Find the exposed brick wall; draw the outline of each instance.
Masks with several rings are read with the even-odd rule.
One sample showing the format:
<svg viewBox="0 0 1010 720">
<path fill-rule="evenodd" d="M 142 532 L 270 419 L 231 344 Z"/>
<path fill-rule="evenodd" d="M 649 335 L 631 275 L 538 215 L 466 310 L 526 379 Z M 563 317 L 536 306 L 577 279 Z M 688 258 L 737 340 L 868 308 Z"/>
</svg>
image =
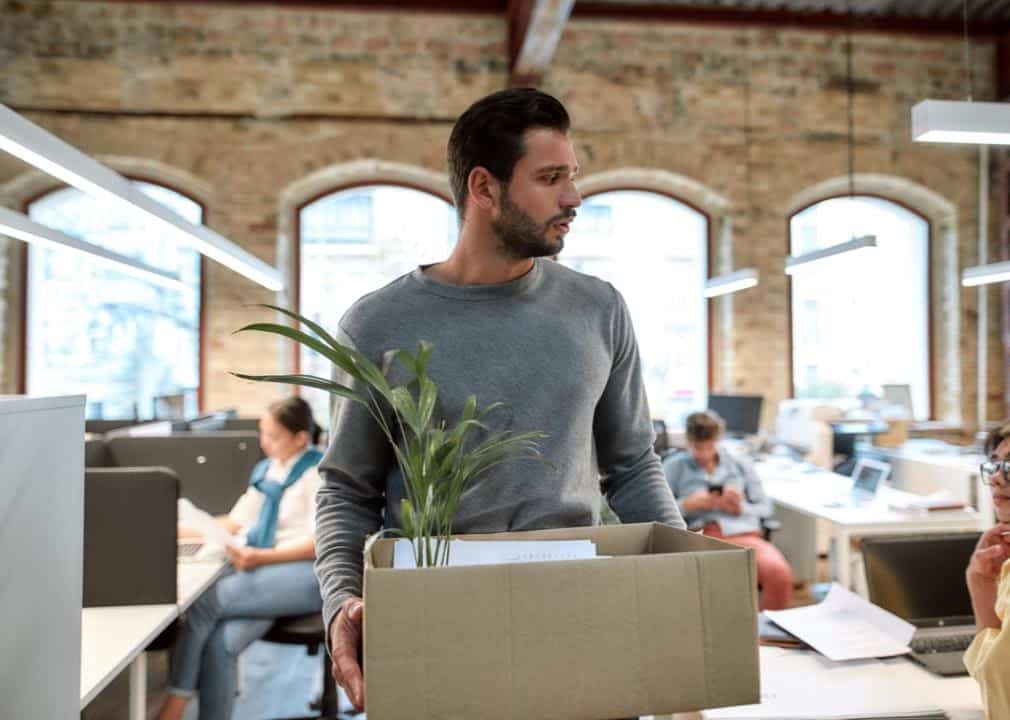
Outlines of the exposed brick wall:
<svg viewBox="0 0 1010 720">
<path fill-rule="evenodd" d="M 286 190 L 331 166 L 372 158 L 444 173 L 444 148 L 451 122 L 473 99 L 507 84 L 506 21 L 497 17 L 219 5 L 0 0 L 0 102 L 24 109 L 30 118 L 94 155 L 140 158 L 176 169 L 204 183 L 209 225 L 272 263 L 277 260 L 279 238 L 290 224 L 277 217 Z M 715 303 L 714 382 L 719 389 L 763 392 L 772 402 L 788 394 L 788 291 L 783 269 L 789 205 L 801 192 L 846 173 L 845 33 L 580 20 L 569 23 L 543 87 L 565 100 L 575 120 L 574 136 L 586 175 L 632 168 L 661 171 L 699 183 L 730 204 L 731 245 L 713 247 L 714 258 L 761 269 L 762 285 L 743 296 Z M 945 198 L 956 211 L 947 268 L 933 271 L 956 276 L 956 265 L 974 265 L 977 206 L 977 155 L 974 149 L 915 145 L 910 142 L 910 106 L 920 98 L 962 98 L 965 88 L 960 39 L 856 34 L 856 172 L 898 178 Z M 206 399 L 209 407 L 232 405 L 253 413 L 279 391 L 234 381 L 226 371 L 282 368 L 287 354 L 271 343 L 229 334 L 258 313 L 244 305 L 274 298 L 238 276 L 210 262 L 206 292 Z M 946 298 L 934 294 L 935 335 L 948 337 L 954 362 L 941 361 L 938 389 L 961 386 L 951 400 L 937 403 L 941 416 L 973 422 L 975 415 L 976 291 L 952 290 Z M 1002 354 L 998 349 L 999 314 L 993 312 L 990 418 L 1003 414 Z M 975 97 L 992 96 L 993 45 L 977 42 L 974 55 Z M 0 187 L 25 173 L 24 166 L 6 156 L 0 158 Z M 746 188 L 745 99 L 750 85 L 750 189 Z M 10 358 L 16 337 L 6 322 L 1 357 Z M 14 382 L 9 360 L 0 375 L 5 390 Z M 999 293 L 993 292 L 990 308 L 1000 308 Z"/>
</svg>

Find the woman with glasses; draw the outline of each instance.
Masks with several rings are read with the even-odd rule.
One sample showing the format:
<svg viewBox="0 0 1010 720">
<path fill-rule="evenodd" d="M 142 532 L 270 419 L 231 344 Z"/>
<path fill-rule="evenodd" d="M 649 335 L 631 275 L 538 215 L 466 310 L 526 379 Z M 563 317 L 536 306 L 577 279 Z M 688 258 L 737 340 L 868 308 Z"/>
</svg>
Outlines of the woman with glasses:
<svg viewBox="0 0 1010 720">
<path fill-rule="evenodd" d="M 964 656 L 965 667 L 980 685 L 987 718 L 994 719 L 1010 718 L 1010 630 L 1005 630 L 1003 623 L 1010 605 L 1010 563 L 1005 562 L 1010 556 L 1010 420 L 987 436 L 984 448 L 986 458 L 981 467 L 981 479 L 990 489 L 998 524 L 982 535 L 973 554 L 966 573 L 978 634 Z"/>
</svg>

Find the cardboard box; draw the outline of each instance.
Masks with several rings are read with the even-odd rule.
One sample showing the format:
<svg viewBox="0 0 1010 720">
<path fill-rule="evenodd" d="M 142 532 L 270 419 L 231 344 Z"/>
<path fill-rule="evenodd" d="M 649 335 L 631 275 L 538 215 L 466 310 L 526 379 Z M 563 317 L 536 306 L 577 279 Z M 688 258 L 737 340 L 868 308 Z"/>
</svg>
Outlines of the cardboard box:
<svg viewBox="0 0 1010 720">
<path fill-rule="evenodd" d="M 393 539 L 379 540 L 365 559 L 364 666 L 369 720 L 546 720 L 602 720 L 760 702 L 754 551 L 655 523 L 460 537 L 475 539 L 591 539 L 604 559 L 450 568 L 392 569 Z"/>
</svg>

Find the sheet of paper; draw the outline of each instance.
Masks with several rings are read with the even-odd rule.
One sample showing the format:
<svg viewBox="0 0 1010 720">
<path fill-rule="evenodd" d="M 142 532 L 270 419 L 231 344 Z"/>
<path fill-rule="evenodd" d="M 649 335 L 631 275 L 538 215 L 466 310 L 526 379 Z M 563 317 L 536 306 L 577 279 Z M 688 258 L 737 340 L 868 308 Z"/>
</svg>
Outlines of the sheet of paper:
<svg viewBox="0 0 1010 720">
<path fill-rule="evenodd" d="M 556 541 L 491 541 L 453 540 L 450 545 L 448 566 L 463 566 L 586 559 L 597 558 L 595 543 L 588 540 Z M 414 549 L 410 540 L 400 539 L 394 544 L 394 568 L 416 568 Z"/>
<path fill-rule="evenodd" d="M 767 616 L 774 622 L 809 645 L 829 659 L 836 661 L 894 656 L 910 652 L 908 645 L 915 630 L 913 625 L 868 602 L 837 584 L 833 584 L 826 598 L 820 604 L 783 611 L 766 611 Z"/>
<path fill-rule="evenodd" d="M 761 704 L 707 710 L 704 717 L 714 720 L 834 720 L 915 718 L 925 720 L 946 718 L 940 707 L 957 707 L 963 693 L 960 685 L 953 691 L 923 669 L 905 658 L 834 663 L 814 652 L 763 647 L 760 651 L 761 663 Z"/>
<path fill-rule="evenodd" d="M 217 523 L 213 517 L 205 511 L 195 506 L 187 498 L 180 498 L 178 502 L 178 522 L 196 530 L 201 534 L 205 542 L 211 545 L 236 547 L 241 544 L 236 537 L 229 533 Z"/>
</svg>

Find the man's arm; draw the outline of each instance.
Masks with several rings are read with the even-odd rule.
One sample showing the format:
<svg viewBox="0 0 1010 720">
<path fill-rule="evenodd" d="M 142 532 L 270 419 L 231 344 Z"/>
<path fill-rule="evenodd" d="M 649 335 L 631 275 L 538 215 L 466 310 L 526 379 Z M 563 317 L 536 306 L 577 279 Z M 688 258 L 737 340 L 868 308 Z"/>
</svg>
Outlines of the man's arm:
<svg viewBox="0 0 1010 720">
<path fill-rule="evenodd" d="M 319 467 L 322 482 L 316 497 L 316 559 L 315 568 L 323 601 L 323 619 L 328 629 L 345 599 L 362 596 L 363 548 L 366 537 L 380 529 L 385 501 L 385 483 L 394 459 L 387 439 L 367 408 L 355 402 L 334 395 L 329 448 Z M 340 370 L 334 372 L 334 380 L 367 395 L 367 390 Z M 340 342 L 354 347 L 353 341 L 342 331 L 337 334 Z"/>
<path fill-rule="evenodd" d="M 629 313 L 621 295 L 614 289 L 615 305 L 611 328 L 611 341 L 613 345 L 613 361 L 609 379 L 597 406 L 594 419 L 594 432 L 601 474 L 601 486 L 611 507 L 624 523 L 658 521 L 680 529 L 687 527 L 664 476 L 659 458 L 653 450 L 654 434 L 642 377 L 639 354 Z"/>
</svg>

